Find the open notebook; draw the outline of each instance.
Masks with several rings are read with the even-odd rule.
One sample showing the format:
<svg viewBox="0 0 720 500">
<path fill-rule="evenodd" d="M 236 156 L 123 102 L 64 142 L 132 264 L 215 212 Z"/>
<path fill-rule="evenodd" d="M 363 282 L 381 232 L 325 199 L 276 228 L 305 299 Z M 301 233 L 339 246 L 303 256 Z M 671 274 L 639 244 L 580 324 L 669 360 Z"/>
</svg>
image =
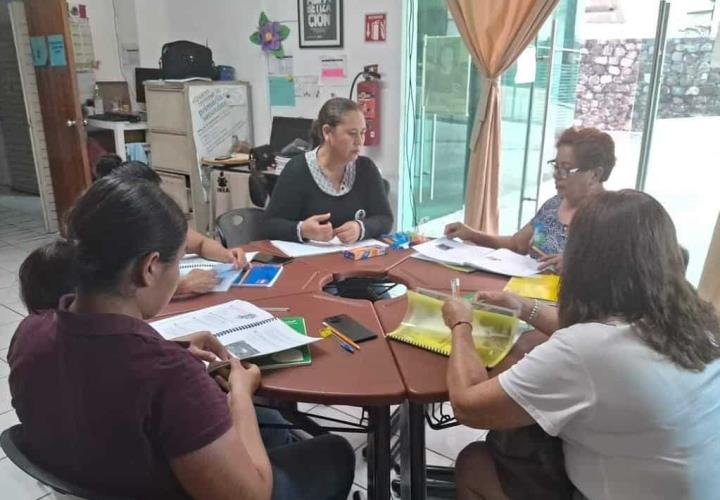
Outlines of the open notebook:
<svg viewBox="0 0 720 500">
<path fill-rule="evenodd" d="M 387 338 L 416 346 L 446 356 L 450 355 L 452 343 L 450 329 L 443 323 L 442 312 L 443 301 L 451 296 L 423 289 L 422 293 L 407 291 L 408 307 L 406 314 L 399 327 L 391 333 L 387 334 Z M 484 364 L 490 368 L 502 361 L 514 344 L 519 322 L 515 311 L 474 303 L 473 320 L 473 337 L 476 349 Z"/>
<path fill-rule="evenodd" d="M 236 300 L 153 322 L 151 326 L 157 330 L 163 337 L 169 340 L 199 331 L 210 331 L 234 355 L 240 359 L 246 359 L 278 352 L 307 345 L 321 339 L 300 334 L 278 318 L 248 302 Z"/>
</svg>

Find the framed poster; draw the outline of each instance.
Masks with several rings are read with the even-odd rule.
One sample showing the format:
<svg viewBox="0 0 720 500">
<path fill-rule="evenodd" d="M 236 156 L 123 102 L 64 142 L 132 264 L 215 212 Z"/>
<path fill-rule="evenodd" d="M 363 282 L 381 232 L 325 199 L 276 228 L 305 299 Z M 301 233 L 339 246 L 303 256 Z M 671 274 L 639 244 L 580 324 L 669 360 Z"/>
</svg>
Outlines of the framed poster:
<svg viewBox="0 0 720 500">
<path fill-rule="evenodd" d="M 339 48 L 343 47 L 343 9 L 342 0 L 298 0 L 299 47 L 304 48 L 325 48 L 332 47 Z"/>
</svg>

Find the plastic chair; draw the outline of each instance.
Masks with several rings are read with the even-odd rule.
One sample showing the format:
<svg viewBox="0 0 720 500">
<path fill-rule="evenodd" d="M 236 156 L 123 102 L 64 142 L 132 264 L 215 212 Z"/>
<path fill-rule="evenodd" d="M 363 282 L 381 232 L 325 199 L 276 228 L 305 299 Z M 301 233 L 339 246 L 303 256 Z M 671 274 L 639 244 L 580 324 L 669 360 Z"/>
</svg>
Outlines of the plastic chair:
<svg viewBox="0 0 720 500">
<path fill-rule="evenodd" d="M 264 229 L 265 213 L 263 209 L 249 207 L 251 208 L 241 208 L 232 210 L 219 216 L 216 221 L 216 232 L 224 246 L 231 248 L 259 240 L 264 239 Z"/>
<path fill-rule="evenodd" d="M 22 437 L 22 425 L 18 424 L 3 431 L 0 437 L 0 446 L 11 462 L 24 472 L 41 483 L 61 494 L 87 499 L 98 500 L 131 500 L 130 497 L 125 497 L 109 495 L 105 492 L 99 492 L 63 479 L 33 462 L 21 449 Z"/>
</svg>

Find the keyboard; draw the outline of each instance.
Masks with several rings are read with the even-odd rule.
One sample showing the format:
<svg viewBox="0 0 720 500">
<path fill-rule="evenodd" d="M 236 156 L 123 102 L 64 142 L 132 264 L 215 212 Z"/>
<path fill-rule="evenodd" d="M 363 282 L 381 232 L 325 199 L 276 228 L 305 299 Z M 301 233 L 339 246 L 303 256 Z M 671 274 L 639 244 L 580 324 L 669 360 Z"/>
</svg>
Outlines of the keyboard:
<svg viewBox="0 0 720 500">
<path fill-rule="evenodd" d="M 92 119 L 97 120 L 118 122 L 122 121 L 133 122 L 133 123 L 141 121 L 141 117 L 138 115 L 129 113 L 113 112 L 105 112 L 105 113 L 88 116 L 88 119 Z"/>
</svg>

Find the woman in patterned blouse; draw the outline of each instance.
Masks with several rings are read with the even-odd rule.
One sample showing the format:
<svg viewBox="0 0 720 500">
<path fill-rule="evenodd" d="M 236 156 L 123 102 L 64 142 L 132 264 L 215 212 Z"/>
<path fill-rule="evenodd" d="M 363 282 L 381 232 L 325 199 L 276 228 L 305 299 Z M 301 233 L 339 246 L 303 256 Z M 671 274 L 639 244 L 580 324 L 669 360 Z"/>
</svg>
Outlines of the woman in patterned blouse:
<svg viewBox="0 0 720 500">
<path fill-rule="evenodd" d="M 584 199 L 593 194 L 604 191 L 603 183 L 608 179 L 616 162 L 614 142 L 610 135 L 595 128 L 569 128 L 560 135 L 556 145 L 557 151 L 556 158 L 548 162 L 553 171 L 557 195 L 545 202 L 532 220 L 513 236 L 498 236 L 475 230 L 464 224 L 458 222 L 447 225 L 445 229 L 445 235 L 451 238 L 455 237 L 473 242 L 481 246 L 493 248 L 507 248 L 521 254 L 532 253 L 541 260 L 543 268 L 553 266 L 559 273 L 562 262 L 562 255 L 567 237 L 567 229 L 578 207 Z"/>
</svg>

